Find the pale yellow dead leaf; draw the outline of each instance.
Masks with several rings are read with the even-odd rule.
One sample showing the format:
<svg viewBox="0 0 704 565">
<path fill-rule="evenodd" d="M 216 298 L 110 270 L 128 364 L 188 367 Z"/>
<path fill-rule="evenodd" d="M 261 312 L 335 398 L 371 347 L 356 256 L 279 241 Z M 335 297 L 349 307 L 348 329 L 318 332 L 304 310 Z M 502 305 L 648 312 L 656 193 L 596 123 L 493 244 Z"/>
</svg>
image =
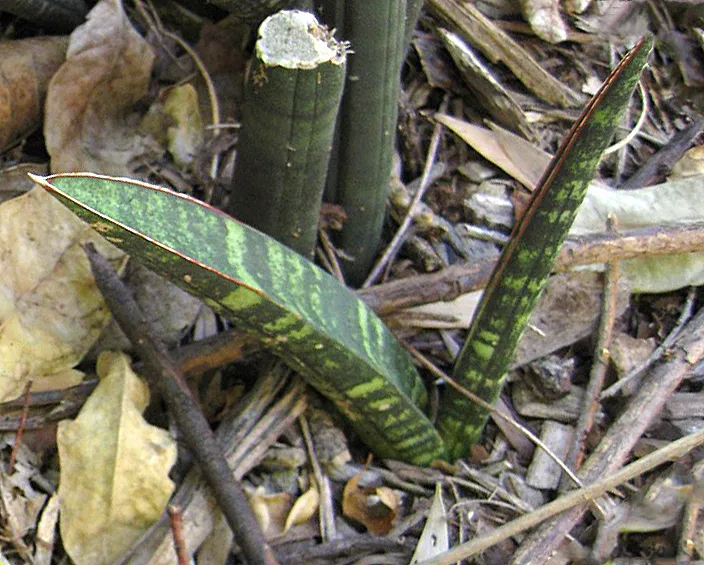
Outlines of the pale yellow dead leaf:
<svg viewBox="0 0 704 565">
<path fill-rule="evenodd" d="M 148 527 L 158 519 L 166 506 L 174 486 L 167 475 L 176 458 L 176 445 L 168 432 L 150 425 L 143 420 L 142 413 L 149 400 L 148 387 L 132 372 L 125 354 L 102 353 L 98 361 L 99 384 L 74 422 L 60 422 L 57 435 L 61 471 L 59 485 L 61 505 L 60 528 L 64 547 L 76 565 L 98 565 L 111 563 L 136 541 Z"/>
<path fill-rule="evenodd" d="M 32 380 L 31 392 L 39 392 L 53 390 L 61 390 L 75 386 L 81 383 L 85 374 L 80 371 L 75 369 L 69 369 L 45 376 L 41 376 Z"/>
<path fill-rule="evenodd" d="M 123 175 L 130 172 L 130 161 L 147 150 L 146 141 L 137 134 L 137 121 L 133 115 L 135 103 L 147 94 L 154 56 L 150 46 L 133 28 L 119 0 L 101 0 L 89 13 L 87 22 L 72 32 L 65 62 L 51 80 L 46 102 L 44 134 L 53 172 L 88 171 L 99 173 Z"/>
<path fill-rule="evenodd" d="M 37 189 L 0 205 L 0 401 L 8 400 L 21 394 L 28 379 L 38 380 L 42 377 L 66 372 L 82 359 L 111 317 L 94 283 L 88 262 L 80 244 L 91 242 L 119 268 L 123 254 L 110 245 L 42 189 Z"/>
<path fill-rule="evenodd" d="M 399 499 L 395 492 L 387 487 L 361 487 L 359 482 L 364 473 L 360 472 L 349 480 L 345 486 L 343 493 L 343 515 L 364 525 L 371 534 L 382 536 L 389 532 L 396 517 L 400 503 Z"/>
<path fill-rule="evenodd" d="M 320 501 L 320 495 L 316 485 L 310 488 L 294 502 L 293 506 L 286 519 L 284 527 L 284 531 L 288 530 L 293 526 L 305 523 L 315 514 L 318 509 Z"/>
<path fill-rule="evenodd" d="M 164 104 L 164 108 L 167 114 L 173 118 L 175 125 L 167 129 L 168 149 L 174 160 L 179 166 L 187 166 L 193 161 L 204 140 L 204 128 L 199 108 L 198 96 L 194 87 L 190 83 L 171 89 Z"/>
</svg>

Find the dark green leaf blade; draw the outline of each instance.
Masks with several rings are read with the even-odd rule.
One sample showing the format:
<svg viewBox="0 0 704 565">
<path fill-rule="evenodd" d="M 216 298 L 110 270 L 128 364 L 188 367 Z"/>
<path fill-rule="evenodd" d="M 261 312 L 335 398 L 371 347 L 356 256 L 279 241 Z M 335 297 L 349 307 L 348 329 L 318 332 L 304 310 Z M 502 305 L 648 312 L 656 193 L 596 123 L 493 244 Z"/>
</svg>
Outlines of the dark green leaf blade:
<svg viewBox="0 0 704 565">
<path fill-rule="evenodd" d="M 514 354 L 517 343 L 526 326 L 531 312 L 551 272 L 555 259 L 579 208 L 603 152 L 609 143 L 634 90 L 652 46 L 652 39 L 640 41 L 612 72 L 571 129 L 540 183 L 523 218 L 515 226 L 510 242 L 506 245 L 483 296 L 461 353 L 454 368 L 454 378 L 463 386 L 493 405 L 501 390 L 505 374 Z M 443 398 L 438 425 L 452 459 L 463 456 L 471 444 L 478 440 L 487 417 L 486 411 L 477 406 L 468 409 L 466 399 L 450 389 Z"/>
<path fill-rule="evenodd" d="M 329 399 L 348 417 L 362 439 L 380 456 L 395 458 L 423 465 L 443 455 L 443 441 L 418 406 L 425 402 L 425 389 L 408 355 L 373 312 L 349 290 L 307 260 L 267 236 L 194 199 L 146 183 L 89 174 L 69 174 L 32 178 L 110 241 L 185 290 L 197 296 L 235 322 L 237 327 L 258 337 Z"/>
</svg>

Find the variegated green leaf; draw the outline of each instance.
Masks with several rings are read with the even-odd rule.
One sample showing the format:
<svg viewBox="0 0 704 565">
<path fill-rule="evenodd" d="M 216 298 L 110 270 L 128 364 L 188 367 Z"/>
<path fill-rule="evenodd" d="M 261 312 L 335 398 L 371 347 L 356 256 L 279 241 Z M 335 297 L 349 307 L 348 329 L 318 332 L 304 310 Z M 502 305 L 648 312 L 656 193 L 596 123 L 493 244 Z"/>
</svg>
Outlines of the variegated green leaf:
<svg viewBox="0 0 704 565">
<path fill-rule="evenodd" d="M 258 337 L 344 413 L 362 438 L 378 455 L 425 465 L 443 454 L 443 442 L 419 407 L 425 400 L 425 389 L 407 353 L 370 309 L 350 291 L 306 259 L 267 236 L 194 199 L 147 183 L 88 174 L 67 174 L 33 179 L 118 247 L 189 292 L 203 299 L 241 329 Z"/>
<path fill-rule="evenodd" d="M 582 202 L 601 156 L 611 139 L 629 102 L 651 48 L 652 40 L 646 40 L 639 43 L 612 72 L 574 125 L 542 178 L 526 212 L 514 228 L 511 238 L 504 250 L 481 300 L 464 346 L 454 369 L 454 378 L 466 388 L 493 404 L 501 391 L 504 376 L 536 302 L 551 272 L 555 259 Z M 439 429 L 448 446 L 449 455 L 454 458 L 464 455 L 471 444 L 478 440 L 487 416 L 486 411 L 478 406 L 468 407 L 466 399 L 450 389 L 443 399 L 438 424 Z"/>
</svg>

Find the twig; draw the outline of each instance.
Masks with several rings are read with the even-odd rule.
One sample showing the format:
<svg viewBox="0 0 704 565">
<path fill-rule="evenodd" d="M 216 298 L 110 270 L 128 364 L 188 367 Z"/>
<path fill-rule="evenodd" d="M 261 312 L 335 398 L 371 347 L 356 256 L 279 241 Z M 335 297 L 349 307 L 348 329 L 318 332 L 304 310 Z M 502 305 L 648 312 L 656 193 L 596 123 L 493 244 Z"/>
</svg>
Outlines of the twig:
<svg viewBox="0 0 704 565">
<path fill-rule="evenodd" d="M 572 442 L 565 461 L 568 467 L 578 469 L 581 464 L 587 435 L 591 429 L 599 407 L 599 395 L 603 387 L 610 354 L 609 353 L 617 307 L 616 303 L 618 295 L 620 274 L 620 261 L 612 261 L 607 264 L 605 275 L 601 317 L 599 323 L 597 343 L 595 347 L 589 381 L 583 398 L 581 410 L 575 429 Z M 616 231 L 615 219 L 609 218 L 610 231 Z"/>
<path fill-rule="evenodd" d="M 183 514 L 180 506 L 171 504 L 167 508 L 174 545 L 178 565 L 189 565 L 190 560 L 188 555 L 183 533 Z"/>
<path fill-rule="evenodd" d="M 698 517 L 704 502 L 704 461 L 699 461 L 693 466 L 692 473 L 694 483 L 692 495 L 688 499 L 685 505 L 682 520 L 677 558 L 675 563 L 682 564 L 691 562 L 693 555 L 694 543 L 694 539 L 697 534 L 697 529 Z"/>
<path fill-rule="evenodd" d="M 284 565 L 289 564 L 294 565 L 305 563 L 318 562 L 322 560 L 329 563 L 334 558 L 338 558 L 346 556 L 354 556 L 358 559 L 360 555 L 375 552 L 382 552 L 386 554 L 399 551 L 405 552 L 410 559 L 413 548 L 401 539 L 393 539 L 386 537 L 377 537 L 368 533 L 337 540 L 307 548 L 294 548 L 290 551 L 280 551 Z"/>
<path fill-rule="evenodd" d="M 450 565 L 462 559 L 467 559 L 504 540 L 537 525 L 558 514 L 576 506 L 580 506 L 594 500 L 611 489 L 644 473 L 666 462 L 676 460 L 704 442 L 704 430 L 684 437 L 627 466 L 615 473 L 587 487 L 573 491 L 542 507 L 494 530 L 490 534 L 454 548 L 433 559 L 421 562 L 416 565 Z M 531 562 L 536 563 L 546 562 L 538 557 Z"/>
<path fill-rule="evenodd" d="M 431 174 L 436 157 L 443 130 L 443 125 L 438 122 L 434 128 L 420 184 L 402 222 L 383 254 L 372 270 L 363 284 L 361 288 L 367 288 L 375 282 L 387 264 L 395 255 L 402 244 L 406 236 L 406 232 L 413 222 L 415 209 L 417 205 L 422 199 L 430 183 Z M 445 113 L 450 99 L 446 96 L 441 105 L 439 111 Z"/>
<path fill-rule="evenodd" d="M 329 480 L 323 471 L 317 456 L 309 425 L 307 420 L 303 415 L 299 419 L 302 435 L 307 449 L 313 472 L 320 494 L 319 519 L 321 537 L 324 543 L 337 538 L 332 493 Z"/>
<path fill-rule="evenodd" d="M 567 241 L 559 254 L 554 268 L 554 272 L 565 272 L 576 265 L 600 263 L 649 256 L 695 252 L 704 249 L 704 222 L 672 227 L 653 227 L 625 231 L 620 234 L 600 234 Z M 378 314 L 385 315 L 401 309 L 438 301 L 449 301 L 463 294 L 484 288 L 495 266 L 495 261 L 489 260 L 469 265 L 453 265 L 437 273 L 423 274 L 378 285 L 358 291 L 358 295 Z"/>
<path fill-rule="evenodd" d="M 690 148 L 700 134 L 704 129 L 704 117 L 693 117 L 691 123 L 685 128 L 674 135 L 665 146 L 660 149 L 645 162 L 631 177 L 621 184 L 619 189 L 624 190 L 638 188 L 654 184 L 664 176 L 662 171 L 669 171 L 672 167 L 681 157 L 686 150 Z"/>
<path fill-rule="evenodd" d="M 23 396 L 23 405 L 18 427 L 16 431 L 14 442 L 9 461 L 7 471 L 8 475 L 14 473 L 14 467 L 17 455 L 22 439 L 27 419 L 29 408 L 30 391 L 32 384 L 31 378 L 26 384 Z"/>
<path fill-rule="evenodd" d="M 338 258 L 335 252 L 334 246 L 326 229 L 319 230 L 319 234 L 322 250 L 319 257 L 327 263 L 329 267 L 328 270 L 337 280 L 343 284 L 345 284 L 344 277 Z"/>
<path fill-rule="evenodd" d="M 262 565 L 274 565 L 278 563 L 275 554 L 265 539 L 251 509 L 246 495 L 240 483 L 235 481 L 222 451 L 208 423 L 192 397 L 184 378 L 169 357 L 165 348 L 151 337 L 148 324 L 130 293 L 109 264 L 90 243 L 84 247 L 89 259 L 96 282 L 120 327 L 129 338 L 145 365 L 147 375 L 163 396 L 178 426 L 179 431 L 198 463 L 240 546 L 251 564 Z"/>
<path fill-rule="evenodd" d="M 641 362 L 626 375 L 611 386 L 603 391 L 600 397 L 601 400 L 612 397 L 620 391 L 625 385 L 641 375 L 657 361 L 662 358 L 675 341 L 687 322 L 688 322 L 692 315 L 696 296 L 696 287 L 691 287 L 679 318 L 677 324 L 663 341 L 648 358 Z"/>
<path fill-rule="evenodd" d="M 636 443 L 660 411 L 669 397 L 695 365 L 704 357 L 704 309 L 702 309 L 681 334 L 671 350 L 668 361 L 655 367 L 644 381 L 623 412 L 610 427 L 597 447 L 577 473 L 585 483 L 591 483 L 608 474 L 612 473 L 621 466 Z M 542 525 L 524 540 L 512 558 L 511 565 L 522 565 L 545 562 L 584 513 L 585 508 L 581 506 L 571 509 Z"/>
</svg>

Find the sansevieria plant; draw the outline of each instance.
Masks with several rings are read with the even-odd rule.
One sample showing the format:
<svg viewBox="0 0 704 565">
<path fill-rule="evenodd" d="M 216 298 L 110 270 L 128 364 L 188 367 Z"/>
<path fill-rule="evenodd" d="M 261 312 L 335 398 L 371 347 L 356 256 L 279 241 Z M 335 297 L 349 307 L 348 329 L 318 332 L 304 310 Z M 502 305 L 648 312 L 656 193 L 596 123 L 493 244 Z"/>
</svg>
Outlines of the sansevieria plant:
<svg viewBox="0 0 704 565">
<path fill-rule="evenodd" d="M 442 399 L 437 432 L 423 412 L 426 392 L 409 356 L 374 313 L 350 291 L 298 253 L 225 214 L 187 196 L 145 183 L 84 173 L 32 178 L 118 247 L 221 312 L 242 330 L 256 336 L 328 398 L 345 414 L 360 436 L 378 455 L 426 465 L 438 457 L 460 458 L 479 436 L 487 413 L 450 391 Z M 492 277 L 454 370 L 455 378 L 491 403 L 501 389 L 503 378 L 529 314 L 540 293 L 601 156 L 624 112 L 651 48 L 651 40 L 641 41 L 608 77 L 571 130 L 543 178 L 524 217 L 518 222 Z"/>
</svg>

